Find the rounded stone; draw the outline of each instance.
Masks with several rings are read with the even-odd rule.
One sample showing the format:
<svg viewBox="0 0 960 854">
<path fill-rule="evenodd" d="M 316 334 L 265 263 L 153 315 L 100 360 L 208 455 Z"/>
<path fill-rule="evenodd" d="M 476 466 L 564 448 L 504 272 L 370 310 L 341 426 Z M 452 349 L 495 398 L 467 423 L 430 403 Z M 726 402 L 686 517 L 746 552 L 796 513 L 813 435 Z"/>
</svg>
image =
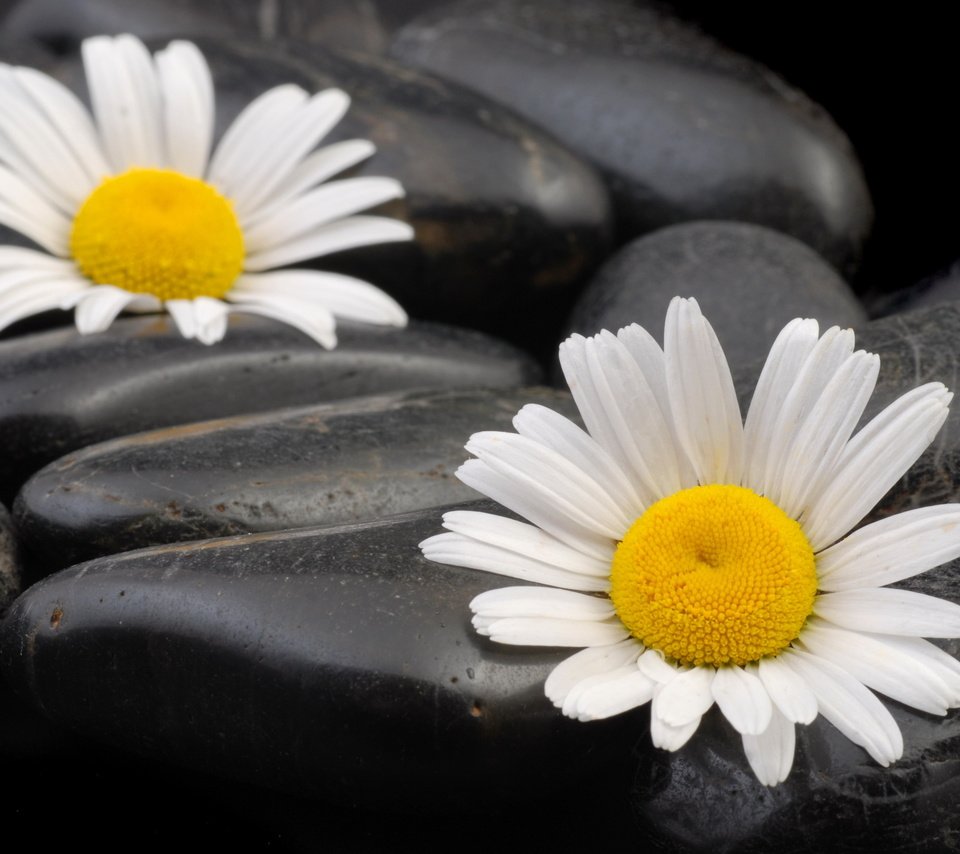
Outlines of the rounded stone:
<svg viewBox="0 0 960 854">
<path fill-rule="evenodd" d="M 55 461 L 33 476 L 21 489 L 14 508 L 29 576 L 35 578 L 82 560 L 148 546 L 238 534 L 371 520 L 417 509 L 469 500 L 477 494 L 454 476 L 467 455 L 462 446 L 478 430 L 512 430 L 512 418 L 523 404 L 534 402 L 565 413 L 575 412 L 570 395 L 539 386 L 520 389 L 440 390 L 359 397 L 312 406 L 183 425 L 127 436 L 84 448 Z"/>
<path fill-rule="evenodd" d="M 214 347 L 183 338 L 167 316 L 126 318 L 115 322 L 106 332 L 84 336 L 71 329 L 58 329 L 0 342 L 0 441 L 6 451 L 0 459 L 0 495 L 9 499 L 30 474 L 70 451 L 117 436 L 179 424 L 371 394 L 419 388 L 513 387 L 537 382 L 541 371 L 528 355 L 480 332 L 414 321 L 404 329 L 343 322 L 338 327 L 339 346 L 329 351 L 289 325 L 254 316 L 231 315 L 226 337 Z"/>
<path fill-rule="evenodd" d="M 286 793 L 299 798 L 432 813 L 513 803 L 523 809 L 587 790 L 620 780 L 644 724 L 641 710 L 587 726 L 566 718 L 544 697 L 544 677 L 570 650 L 500 646 L 477 634 L 470 622 L 469 601 L 482 591 L 504 586 L 503 576 L 426 561 L 416 544 L 440 530 L 440 508 L 362 524 L 243 536 L 129 552 L 76 566 L 48 577 L 21 595 L 0 625 L 0 666 L 11 687 L 53 722 L 134 754 Z M 488 501 L 454 506 L 497 511 Z"/>
<path fill-rule="evenodd" d="M 728 49 L 654 5 L 611 0 L 559 4 L 550 0 L 466 0 L 438 8 L 411 21 L 397 35 L 389 51 L 405 62 L 475 89 L 542 125 L 601 170 L 612 192 L 622 235 L 628 238 L 675 222 L 709 218 L 744 220 L 772 227 L 802 239 L 849 276 L 856 268 L 873 220 L 873 208 L 863 173 L 849 140 L 822 108 L 763 66 Z"/>
<path fill-rule="evenodd" d="M 604 329 L 615 330 L 637 322 L 661 340 L 665 311 L 673 296 L 695 297 L 717 333 L 730 366 L 744 365 L 765 356 L 782 327 L 794 317 L 816 317 L 824 328 L 834 325 L 859 327 L 867 321 L 866 312 L 844 280 L 818 254 L 797 239 L 765 227 L 740 222 L 704 221 L 669 226 L 628 243 L 604 264 L 581 295 L 568 320 L 567 331 L 590 335 Z"/>
</svg>

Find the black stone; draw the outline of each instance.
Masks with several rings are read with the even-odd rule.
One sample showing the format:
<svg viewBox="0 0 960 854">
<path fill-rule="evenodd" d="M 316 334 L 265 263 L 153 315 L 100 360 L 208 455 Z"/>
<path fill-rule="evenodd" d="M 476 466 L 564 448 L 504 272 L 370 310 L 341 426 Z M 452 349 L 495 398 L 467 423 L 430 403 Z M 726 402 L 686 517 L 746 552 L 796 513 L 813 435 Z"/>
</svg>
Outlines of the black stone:
<svg viewBox="0 0 960 854">
<path fill-rule="evenodd" d="M 12 496 L 28 476 L 48 462 L 86 445 L 135 432 L 201 420 L 413 388 L 511 387 L 538 381 L 539 370 L 528 356 L 479 332 L 414 322 L 406 330 L 345 323 L 338 326 L 339 347 L 329 352 L 292 327 L 258 317 L 233 315 L 224 341 L 209 347 L 183 339 L 165 316 L 132 318 L 118 321 L 105 333 L 83 337 L 71 329 L 54 330 L 0 342 L 0 438 L 6 451 L 0 460 L 0 483 L 5 496 Z"/>
<path fill-rule="evenodd" d="M 466 0 L 426 13 L 403 27 L 389 52 L 406 62 L 471 87 L 542 125 L 603 171 L 612 193 L 624 238 L 669 224 L 694 219 L 719 218 L 754 222 L 784 231 L 806 242 L 847 275 L 855 269 L 873 219 L 872 205 L 862 171 L 846 136 L 821 108 L 761 65 L 731 51 L 653 5 L 610 0 L 558 4 L 549 0 Z"/>
<path fill-rule="evenodd" d="M 482 430 L 509 430 L 515 412 L 526 403 L 538 403 L 568 414 L 576 411 L 569 395 L 548 388 L 417 392 L 363 398 L 176 427 L 120 438 L 77 451 L 45 467 L 25 484 L 16 501 L 17 528 L 30 565 L 44 574 L 90 558 L 147 546 L 232 535 L 374 519 L 411 510 L 470 500 L 477 494 L 454 477 L 456 469 L 468 456 L 463 446 L 472 433 Z"/>
<path fill-rule="evenodd" d="M 20 559 L 20 551 L 10 514 L 4 505 L 0 503 L 0 613 L 2 613 L 21 591 L 22 573 Z"/>
<path fill-rule="evenodd" d="M 0 626 L 0 660 L 9 685 L 53 722 L 126 751 L 307 798 L 438 811 L 454 806 L 483 811 L 484 805 L 514 803 L 519 810 L 572 795 L 589 800 L 591 786 L 618 780 L 646 726 L 643 709 L 588 726 L 565 718 L 543 697 L 543 679 L 571 651 L 501 646 L 479 636 L 471 627 L 468 603 L 477 593 L 511 583 L 502 576 L 428 562 L 419 554 L 418 541 L 440 530 L 440 510 L 433 509 L 371 523 L 245 536 L 129 552 L 72 567 L 35 584 L 17 599 Z M 496 510 L 485 501 L 460 506 Z"/>
<path fill-rule="evenodd" d="M 133 3 L 122 0 L 21 0 L 10 4 L 0 22 L 7 39 L 28 44 L 34 41 L 63 53 L 75 49 L 84 38 L 105 34 L 131 33 L 142 38 L 191 37 L 204 36 L 254 38 L 269 42 L 284 38 L 293 38 L 334 47 L 368 51 L 383 50 L 386 36 L 375 7 L 370 0 L 281 0 L 277 2 L 251 2 L 247 0 L 137 0 Z"/>
<path fill-rule="evenodd" d="M 631 323 L 639 323 L 661 340 L 665 311 L 673 296 L 695 297 L 717 333 L 732 368 L 764 358 L 781 328 L 794 317 L 816 317 L 823 325 L 860 326 L 867 321 L 866 312 L 842 278 L 817 253 L 796 239 L 767 228 L 746 223 L 718 221 L 702 221 L 671 226 L 632 241 L 608 260 L 582 294 L 568 321 L 568 331 L 591 335 L 602 329 L 616 330 Z"/>
</svg>

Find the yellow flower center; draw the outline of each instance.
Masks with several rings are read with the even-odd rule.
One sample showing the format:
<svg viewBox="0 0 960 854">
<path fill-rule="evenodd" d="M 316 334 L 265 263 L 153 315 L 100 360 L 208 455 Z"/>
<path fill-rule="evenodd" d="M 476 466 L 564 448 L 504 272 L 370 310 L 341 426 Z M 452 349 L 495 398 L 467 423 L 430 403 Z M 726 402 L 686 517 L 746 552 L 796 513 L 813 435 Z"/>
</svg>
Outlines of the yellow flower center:
<svg viewBox="0 0 960 854">
<path fill-rule="evenodd" d="M 635 637 L 679 663 L 690 666 L 744 664 L 778 653 L 797 637 L 812 609 L 817 586 L 814 553 L 799 524 L 766 498 L 738 485 L 709 485 L 685 489 L 655 503 L 635 521 L 618 547 L 611 566 L 611 597 L 618 616 Z"/>
<path fill-rule="evenodd" d="M 230 202 L 208 183 L 168 170 L 132 168 L 121 175 L 105 178 L 80 207 L 73 224 L 70 241 L 71 254 L 82 273 L 96 283 L 113 285 L 132 292 L 151 294 L 162 300 L 187 299 L 203 296 L 218 298 L 227 293 L 242 269 L 244 257 L 243 234 Z"/>
</svg>

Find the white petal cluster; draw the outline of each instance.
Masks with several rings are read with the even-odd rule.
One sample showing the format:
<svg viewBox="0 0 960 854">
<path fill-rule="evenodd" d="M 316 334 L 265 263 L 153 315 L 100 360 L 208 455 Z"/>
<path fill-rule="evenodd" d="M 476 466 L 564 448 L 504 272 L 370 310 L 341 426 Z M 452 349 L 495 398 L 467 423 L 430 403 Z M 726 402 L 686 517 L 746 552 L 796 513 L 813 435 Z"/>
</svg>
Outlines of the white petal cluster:
<svg viewBox="0 0 960 854">
<path fill-rule="evenodd" d="M 411 239 L 413 230 L 403 221 L 358 213 L 404 194 L 401 183 L 383 176 L 327 180 L 371 156 L 375 146 L 363 139 L 350 140 L 315 148 L 345 114 L 350 100 L 342 90 L 330 89 L 311 95 L 297 85 L 281 85 L 256 98 L 235 119 L 212 154 L 215 106 L 212 77 L 201 51 L 191 42 L 175 41 L 153 55 L 133 35 L 87 38 L 81 48 L 93 114 L 64 85 L 37 70 L 0 64 L 0 222 L 31 239 L 46 251 L 0 246 L 0 328 L 49 309 L 74 309 L 77 328 L 83 334 L 105 330 L 122 310 L 167 310 L 184 336 L 209 344 L 222 339 L 230 311 L 259 314 L 293 325 L 326 347 L 335 346 L 335 316 L 384 325 L 405 325 L 407 316 L 394 300 L 369 283 L 345 275 L 309 270 L 274 269 L 358 246 Z M 165 301 L 85 278 L 71 258 L 69 240 L 76 211 L 104 178 L 135 168 L 169 169 L 211 184 L 232 203 L 243 233 L 246 252 L 242 274 L 223 300 L 208 297 Z"/>
<path fill-rule="evenodd" d="M 903 395 L 854 433 L 878 379 L 879 357 L 855 349 L 853 332 L 832 327 L 821 336 L 816 321 L 796 319 L 782 329 L 765 364 L 744 422 L 722 348 L 695 300 L 674 298 L 667 312 L 663 349 L 637 325 L 587 338 L 575 334 L 561 345 L 560 361 L 587 431 L 540 405 L 526 405 L 513 420 L 517 433 L 476 433 L 465 447 L 474 455 L 457 473 L 463 481 L 529 522 L 469 510 L 444 514 L 444 532 L 420 544 L 428 559 L 496 573 L 544 586 L 506 587 L 481 594 L 471 602 L 476 630 L 500 643 L 582 648 L 555 668 L 545 683 L 546 696 L 567 715 L 586 722 L 650 703 L 652 740 L 659 747 L 676 751 L 694 734 L 703 715 L 715 704 L 741 737 L 747 759 L 761 782 L 772 786 L 786 778 L 793 763 L 796 724 L 808 724 L 820 713 L 884 767 L 902 756 L 903 740 L 894 719 L 873 691 L 939 716 L 960 705 L 960 663 L 925 638 L 960 637 L 960 607 L 935 597 L 886 587 L 960 556 L 960 504 L 915 509 L 854 529 L 927 447 L 947 417 L 951 395 L 941 383 L 928 383 Z M 648 506 L 682 489 L 713 483 L 743 485 L 772 500 L 800 524 L 815 553 L 819 589 L 812 612 L 798 638 L 780 654 L 743 666 L 680 666 L 631 636 L 616 614 L 607 595 L 611 562 L 619 540 Z"/>
</svg>

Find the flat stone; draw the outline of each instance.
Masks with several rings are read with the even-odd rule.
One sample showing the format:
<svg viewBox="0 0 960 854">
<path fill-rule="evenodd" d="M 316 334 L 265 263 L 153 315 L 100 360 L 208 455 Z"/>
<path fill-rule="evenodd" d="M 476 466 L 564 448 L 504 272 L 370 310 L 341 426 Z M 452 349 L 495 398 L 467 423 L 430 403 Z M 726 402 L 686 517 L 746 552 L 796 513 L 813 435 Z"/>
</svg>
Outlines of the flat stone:
<svg viewBox="0 0 960 854">
<path fill-rule="evenodd" d="M 591 336 L 603 328 L 614 331 L 632 322 L 639 323 L 660 338 L 665 311 L 673 295 L 695 297 L 718 335 L 731 366 L 740 366 L 765 357 L 781 328 L 794 317 L 816 317 L 823 326 L 862 326 L 867 320 L 866 312 L 847 284 L 827 262 L 804 243 L 778 231 L 747 223 L 719 221 L 700 221 L 666 227 L 628 243 L 604 264 L 580 297 L 568 321 L 568 330 Z"/>
<path fill-rule="evenodd" d="M 251 39 L 196 39 L 211 67 L 217 94 L 217 138 L 246 104 L 273 86 L 293 82 L 312 92 L 338 86 L 352 96 L 351 108 L 322 144 L 357 138 L 373 141 L 377 153 L 339 177 L 388 176 L 402 181 L 406 197 L 364 212 L 406 220 L 415 230 L 415 241 L 360 247 L 299 264 L 358 276 L 390 292 L 412 316 L 490 331 L 535 350 L 543 341 L 553 346 L 556 331 L 575 296 L 575 289 L 609 251 L 612 216 L 608 193 L 597 172 L 544 131 L 488 99 L 456 85 L 378 57 L 341 53 L 296 41 L 273 45 Z M 86 90 L 81 66 L 74 50 L 46 70 L 80 93 Z M 0 228 L 0 244 L 12 233 Z"/>
<path fill-rule="evenodd" d="M 178 424 L 358 396 L 418 388 L 513 387 L 537 382 L 540 372 L 530 358 L 507 344 L 470 330 L 413 322 L 406 330 L 344 323 L 338 327 L 340 346 L 329 352 L 292 327 L 259 317 L 235 315 L 223 342 L 209 347 L 183 339 L 165 316 L 122 319 L 104 333 L 83 337 L 68 327 L 0 342 L 0 440 L 5 452 L 0 459 L 0 484 L 7 501 L 30 474 L 66 453 L 106 439 Z"/>
<path fill-rule="evenodd" d="M 287 37 L 352 50 L 378 51 L 384 49 L 386 36 L 374 4 L 368 0 L 285 0 L 279 2 L 257 3 L 240 0 L 137 0 L 133 3 L 122 0 L 20 0 L 10 4 L 0 22 L 8 39 L 26 43 L 36 42 L 63 52 L 77 46 L 82 39 L 98 35 L 131 33 L 142 38 L 192 37 L 205 36 L 258 38 L 268 42 Z"/>
<path fill-rule="evenodd" d="M 26 482 L 16 501 L 17 528 L 30 565 L 45 573 L 91 558 L 148 546 L 231 535 L 374 519 L 411 510 L 471 500 L 478 494 L 455 478 L 455 471 L 468 456 L 463 446 L 471 434 L 481 430 L 513 430 L 511 419 L 524 403 L 535 402 L 568 414 L 576 411 L 569 394 L 541 387 L 519 389 L 412 392 L 361 398 L 180 426 L 119 438 L 74 452 L 48 465 Z"/>
<path fill-rule="evenodd" d="M 22 584 L 22 573 L 19 548 L 14 528 L 10 514 L 4 505 L 0 503 L 0 614 L 4 611 L 20 592 Z"/>
<path fill-rule="evenodd" d="M 847 137 L 818 105 L 763 66 L 728 49 L 653 5 L 607 0 L 559 4 L 550 0 L 464 0 L 425 13 L 402 28 L 389 48 L 392 56 L 479 91 L 540 124 L 602 170 L 613 195 L 622 235 L 628 238 L 675 222 L 713 218 L 750 221 L 782 230 L 809 244 L 845 274 L 853 273 L 872 223 L 872 205 L 863 173 Z"/>
<path fill-rule="evenodd" d="M 370 523 L 221 539 L 128 552 L 66 569 L 34 585 L 17 599 L 0 626 L 0 664 L 10 687 L 53 722 L 125 751 L 312 799 L 439 811 L 454 805 L 482 811 L 487 804 L 550 802 L 574 791 L 589 802 L 591 779 L 601 788 L 621 776 L 642 725 L 642 710 L 586 726 L 563 717 L 543 695 L 545 675 L 570 651 L 497 645 L 478 635 L 470 624 L 469 599 L 485 590 L 504 586 L 505 577 L 425 561 L 416 543 L 440 529 L 440 510 L 432 509 Z M 488 501 L 459 506 L 495 510 Z"/>
</svg>

